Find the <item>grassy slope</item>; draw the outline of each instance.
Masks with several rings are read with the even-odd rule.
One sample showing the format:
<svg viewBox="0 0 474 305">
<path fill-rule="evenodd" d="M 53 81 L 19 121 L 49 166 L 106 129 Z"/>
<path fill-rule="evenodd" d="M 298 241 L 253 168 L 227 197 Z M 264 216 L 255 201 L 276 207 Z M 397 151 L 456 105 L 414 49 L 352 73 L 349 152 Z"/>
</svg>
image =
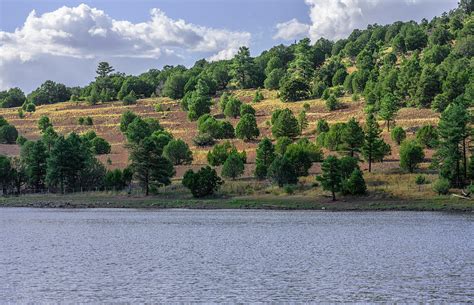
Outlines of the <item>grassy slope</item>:
<svg viewBox="0 0 474 305">
<path fill-rule="evenodd" d="M 196 122 L 189 122 L 186 118 L 186 113 L 180 109 L 179 103 L 165 98 L 139 100 L 136 105 L 124 106 L 119 102 L 90 106 L 83 103 L 68 102 L 59 104 L 39 106 L 34 114 L 28 114 L 22 119 L 18 118 L 17 109 L 0 109 L 0 114 L 17 127 L 21 135 L 29 139 L 38 139 L 40 135 L 36 125 L 40 115 L 47 115 L 51 118 L 56 130 L 64 134 L 74 131 L 80 133 L 91 129 L 112 144 L 111 155 L 102 156 L 98 158 L 105 163 L 108 158 L 112 161 L 108 168 L 124 168 L 128 162 L 128 155 L 124 146 L 125 140 L 118 128 L 121 114 L 127 110 L 131 110 L 144 117 L 156 117 L 164 127 L 173 133 L 176 138 L 182 138 L 190 145 L 194 155 L 194 163 L 189 166 L 177 166 L 177 181 L 188 168 L 198 168 L 207 163 L 206 158 L 207 152 L 210 148 L 195 147 L 191 139 L 197 134 Z M 258 198 L 260 202 L 269 201 L 274 202 L 289 199 L 297 204 L 297 202 L 314 202 L 325 202 L 325 193 L 319 188 L 310 187 L 319 171 L 319 164 L 315 164 L 310 171 L 311 176 L 302 178 L 302 185 L 296 191 L 296 196 L 286 198 L 283 190 L 275 188 L 264 182 L 258 182 L 252 179 L 257 141 L 248 143 L 236 139 L 232 141 L 238 149 L 247 151 L 249 164 L 247 164 L 244 176 L 236 181 L 230 181 L 224 185 L 219 195 L 240 198 L 235 202 L 251 202 Z M 374 166 L 374 174 L 364 173 L 372 197 L 361 201 L 366 202 L 404 200 L 425 200 L 434 196 L 429 185 L 419 187 L 414 184 L 415 174 L 404 174 L 399 171 L 398 147 L 390 138 L 389 134 L 384 130 L 383 136 L 392 147 L 392 153 L 385 161 Z M 315 138 L 313 131 L 318 120 L 323 118 L 330 123 L 344 122 L 353 116 L 363 124 L 364 115 L 362 102 L 354 102 L 348 97 L 342 99 L 345 107 L 337 111 L 329 112 L 325 109 L 323 100 L 314 100 L 284 104 L 277 99 L 276 92 L 263 90 L 265 100 L 257 104 L 251 104 L 257 109 L 257 121 L 262 136 L 272 136 L 268 122 L 274 109 L 288 107 L 296 114 L 302 109 L 305 102 L 309 103 L 311 107 L 307 113 L 310 124 L 304 135 L 311 139 Z M 408 137 L 413 137 L 411 130 L 428 123 L 433 124 L 437 123 L 438 115 L 430 110 L 409 108 L 400 110 L 396 120 L 398 125 L 409 130 Z M 0 153 L 14 156 L 19 154 L 19 147 L 15 145 L 0 145 Z M 234 92 L 244 102 L 251 103 L 255 90 L 239 90 Z M 80 116 L 91 116 L 94 122 L 93 126 L 80 126 L 77 122 Z M 422 172 L 428 176 L 428 180 L 434 181 L 435 175 L 427 170 L 428 163 L 422 165 Z M 169 111 L 158 113 L 153 110 L 156 103 L 162 103 L 164 109 Z M 216 102 L 211 112 L 221 118 Z M 428 160 L 432 155 L 433 150 L 425 152 Z M 236 125 L 238 120 L 231 119 L 232 125 Z M 171 201 L 180 202 L 185 199 L 178 198 Z M 175 188 L 181 188 L 176 181 Z M 362 164 L 363 169 L 367 168 L 367 164 Z M 187 192 L 180 189 L 179 192 L 183 194 Z M 226 205 L 234 201 L 226 200 Z M 166 201 L 172 199 L 165 197 Z"/>
</svg>

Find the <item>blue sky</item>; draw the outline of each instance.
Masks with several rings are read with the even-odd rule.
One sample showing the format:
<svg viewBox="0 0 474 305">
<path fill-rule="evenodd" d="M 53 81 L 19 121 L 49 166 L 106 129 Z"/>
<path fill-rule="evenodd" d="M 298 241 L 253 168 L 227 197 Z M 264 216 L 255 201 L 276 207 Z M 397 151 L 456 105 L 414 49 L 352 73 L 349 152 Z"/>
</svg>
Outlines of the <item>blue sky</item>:
<svg viewBox="0 0 474 305">
<path fill-rule="evenodd" d="M 93 79 L 96 63 L 103 60 L 111 62 L 119 71 L 135 74 L 154 68 L 159 68 L 166 64 L 184 64 L 190 66 L 196 59 L 205 58 L 210 60 L 231 58 L 240 45 L 248 45 L 254 55 L 279 43 L 288 44 L 303 37 L 309 37 L 314 41 L 323 36 L 330 39 L 337 39 L 347 36 L 353 28 L 363 28 L 372 23 L 386 24 L 398 20 L 415 20 L 428 19 L 456 7 L 457 0 L 242 0 L 137 0 L 62 1 L 58 0 L 0 0 L 0 89 L 17 86 L 29 92 L 48 79 L 62 82 L 69 86 L 86 84 Z"/>
</svg>

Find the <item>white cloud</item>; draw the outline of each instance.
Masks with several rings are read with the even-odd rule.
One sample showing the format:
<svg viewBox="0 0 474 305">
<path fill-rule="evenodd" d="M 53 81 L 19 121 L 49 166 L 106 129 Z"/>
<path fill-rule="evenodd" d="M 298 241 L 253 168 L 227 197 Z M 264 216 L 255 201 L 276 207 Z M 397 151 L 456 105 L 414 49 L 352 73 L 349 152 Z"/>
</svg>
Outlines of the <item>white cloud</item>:
<svg viewBox="0 0 474 305">
<path fill-rule="evenodd" d="M 334 40 L 347 37 L 355 28 L 363 29 L 369 24 L 377 23 L 382 24 L 390 23 L 399 20 L 419 20 L 422 18 L 430 18 L 443 12 L 455 8 L 457 4 L 457 0 L 304 0 L 309 7 L 309 16 L 311 20 L 311 24 L 307 24 L 301 23 L 295 19 L 289 21 L 285 23 L 277 24 L 276 28 L 278 32 L 275 38 L 281 38 L 287 40 L 294 39 L 301 35 L 306 26 L 308 30 L 306 34 L 313 42 L 322 37 Z M 293 36 L 291 28 L 295 28 Z M 280 35 L 280 31 L 285 34 Z M 300 28 L 301 32 L 296 30 Z"/>
<path fill-rule="evenodd" d="M 17 72 L 15 66 L 27 63 L 44 63 L 45 72 L 52 63 L 55 68 L 62 68 L 54 64 L 58 62 L 65 63 L 64 58 L 70 58 L 81 59 L 85 62 L 95 64 L 94 59 L 132 58 L 153 59 L 159 59 L 165 56 L 173 56 L 179 58 L 189 57 L 192 53 L 204 53 L 211 58 L 226 59 L 232 57 L 241 45 L 249 45 L 251 35 L 247 32 L 238 32 L 212 28 L 186 23 L 183 19 L 175 20 L 167 17 L 165 13 L 158 9 L 152 9 L 150 20 L 140 23 L 134 23 L 124 20 L 114 20 L 103 11 L 82 4 L 76 7 L 64 7 L 38 16 L 34 10 L 30 13 L 22 27 L 17 29 L 13 32 L 6 32 L 0 31 L 0 88 L 20 85 L 12 82 L 18 78 L 18 73 L 23 73 L 19 67 Z M 48 79 L 48 75 L 44 72 L 43 79 Z"/>
<path fill-rule="evenodd" d="M 278 23 L 276 26 L 277 33 L 273 36 L 273 39 L 294 40 L 293 39 L 303 36 L 307 36 L 310 28 L 310 26 L 306 24 L 300 22 L 296 19 L 295 18 L 291 20 L 283 23 Z"/>
</svg>

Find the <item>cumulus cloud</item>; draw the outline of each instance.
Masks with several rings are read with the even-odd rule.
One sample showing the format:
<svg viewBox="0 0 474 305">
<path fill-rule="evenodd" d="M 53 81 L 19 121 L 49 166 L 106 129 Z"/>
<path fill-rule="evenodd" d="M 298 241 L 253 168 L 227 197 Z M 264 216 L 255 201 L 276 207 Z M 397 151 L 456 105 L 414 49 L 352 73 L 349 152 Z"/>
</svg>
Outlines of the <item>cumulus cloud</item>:
<svg viewBox="0 0 474 305">
<path fill-rule="evenodd" d="M 240 46 L 249 44 L 251 36 L 249 32 L 240 32 L 211 28 L 172 19 L 159 9 L 154 9 L 150 11 L 151 19 L 141 23 L 134 23 L 124 20 L 116 20 L 107 15 L 104 11 L 82 4 L 76 7 L 63 7 L 51 12 L 40 15 L 33 11 L 29 14 L 23 26 L 12 32 L 6 32 L 0 31 L 0 87 L 17 86 L 11 81 L 18 78 L 18 73 L 22 74 L 20 66 L 16 74 L 15 66 L 27 63 L 43 63 L 43 71 L 49 69 L 48 65 L 59 62 L 63 63 L 65 58 L 82 59 L 71 62 L 94 62 L 93 59 L 128 58 L 157 59 L 167 56 L 182 58 L 194 53 L 205 54 L 212 59 L 227 59 L 233 56 Z M 47 79 L 48 75 L 43 75 L 43 79 Z"/>
<path fill-rule="evenodd" d="M 309 7 L 309 16 L 311 20 L 311 24 L 304 24 L 295 19 L 289 21 L 285 23 L 281 23 L 276 25 L 277 33 L 274 38 L 279 38 L 287 40 L 292 40 L 304 34 L 309 37 L 314 41 L 322 37 L 334 40 L 347 37 L 354 28 L 363 29 L 369 24 L 377 23 L 382 24 L 390 23 L 399 20 L 419 20 L 422 18 L 430 18 L 456 7 L 457 0 L 304 0 Z M 293 36 L 291 28 L 299 28 L 301 32 L 295 31 Z M 289 35 L 278 35 L 284 33 Z M 307 29 L 305 34 L 303 29 Z"/>
<path fill-rule="evenodd" d="M 291 40 L 302 36 L 306 36 L 307 35 L 310 28 L 310 26 L 306 24 L 300 22 L 296 19 L 295 18 L 287 22 L 279 23 L 276 26 L 277 33 L 273 36 L 273 39 L 278 39 Z"/>
</svg>

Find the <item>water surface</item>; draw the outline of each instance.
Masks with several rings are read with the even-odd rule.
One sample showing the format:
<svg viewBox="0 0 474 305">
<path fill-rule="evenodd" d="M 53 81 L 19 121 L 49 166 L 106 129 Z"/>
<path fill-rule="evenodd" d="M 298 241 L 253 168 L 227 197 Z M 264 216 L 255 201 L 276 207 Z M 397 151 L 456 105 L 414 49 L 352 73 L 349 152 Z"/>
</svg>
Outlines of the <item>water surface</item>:
<svg viewBox="0 0 474 305">
<path fill-rule="evenodd" d="M 332 212 L 301 211 L 297 212 L 224 210 L 210 211 L 186 210 L 72 210 L 4 208 L 0 210 L 0 302 L 86 302 L 205 301 L 209 302 L 290 301 L 372 301 L 465 302 L 474 300 L 474 216 L 470 214 L 457 214 L 417 212 Z"/>
</svg>

